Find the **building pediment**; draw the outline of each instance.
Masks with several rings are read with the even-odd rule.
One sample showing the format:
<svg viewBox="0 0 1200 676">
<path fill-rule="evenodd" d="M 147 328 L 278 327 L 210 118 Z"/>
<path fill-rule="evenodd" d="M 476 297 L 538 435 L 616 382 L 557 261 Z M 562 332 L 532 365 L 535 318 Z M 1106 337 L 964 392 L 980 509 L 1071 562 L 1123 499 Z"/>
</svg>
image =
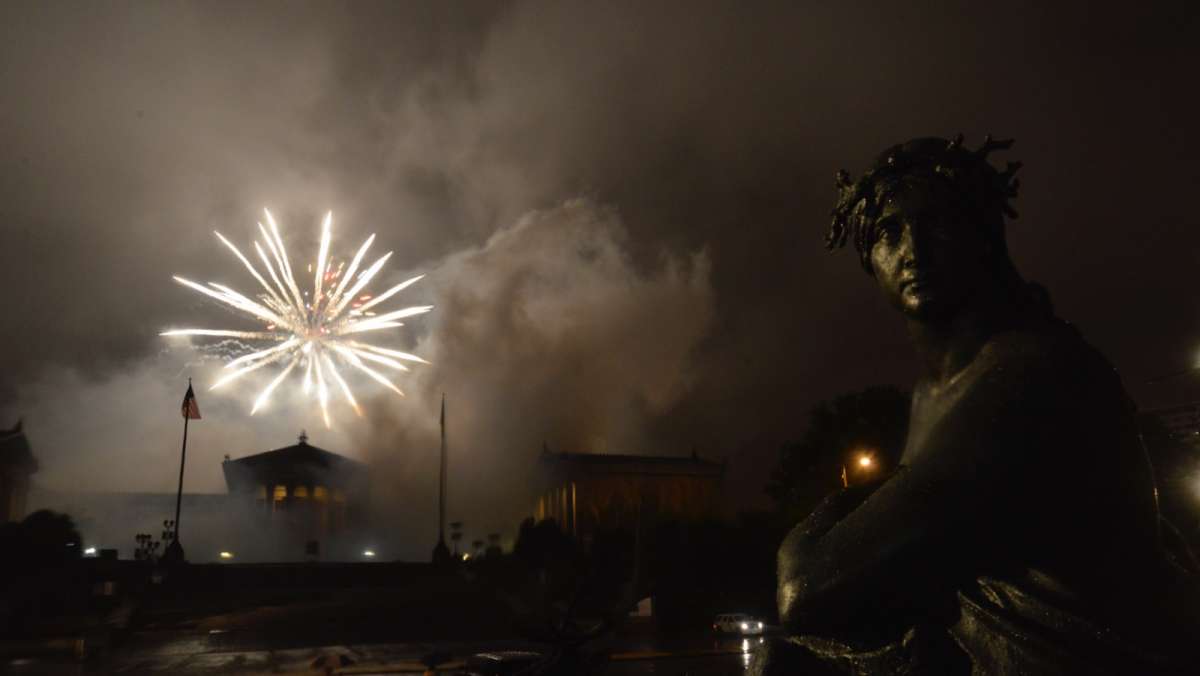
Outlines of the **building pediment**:
<svg viewBox="0 0 1200 676">
<path fill-rule="evenodd" d="M 226 459 L 222 465 L 228 489 L 231 493 L 253 490 L 260 486 L 310 486 L 319 485 L 348 488 L 365 480 L 367 468 L 365 464 L 307 443 L 307 437 L 302 435 L 298 444 L 234 459 Z"/>
</svg>

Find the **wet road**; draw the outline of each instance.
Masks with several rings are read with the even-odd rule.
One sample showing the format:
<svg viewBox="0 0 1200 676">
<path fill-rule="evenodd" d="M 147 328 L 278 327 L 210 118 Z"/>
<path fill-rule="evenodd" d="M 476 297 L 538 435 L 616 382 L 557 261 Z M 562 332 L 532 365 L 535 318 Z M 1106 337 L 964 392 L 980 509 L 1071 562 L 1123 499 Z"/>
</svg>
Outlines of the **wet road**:
<svg viewBox="0 0 1200 676">
<path fill-rule="evenodd" d="M 709 646 L 701 649 L 690 649 L 685 646 L 669 647 L 662 656 L 641 656 L 636 652 L 617 655 L 605 673 L 614 676 L 641 676 L 645 675 L 668 676 L 735 676 L 743 674 L 748 670 L 751 654 L 759 639 L 717 639 L 696 641 Z"/>
<path fill-rule="evenodd" d="M 503 644 L 392 644 L 333 646 L 279 650 L 230 651 L 215 649 L 200 637 L 180 637 L 148 649 L 122 650 L 106 659 L 79 663 L 65 657 L 45 657 L 0 663 L 0 672 L 15 674 L 38 674 L 44 676 L 72 676 L 101 673 L 124 674 L 200 674 L 313 673 L 313 662 L 324 655 L 344 655 L 353 660 L 352 671 L 357 674 L 371 673 L 371 666 L 380 667 L 380 673 L 404 673 L 396 670 L 410 667 L 416 670 L 419 657 L 433 650 L 443 650 L 459 656 L 490 649 L 511 649 L 518 646 Z M 706 634 L 689 637 L 664 638 L 649 634 L 612 638 L 606 647 L 612 653 L 612 661 L 604 673 L 614 676 L 656 675 L 663 676 L 732 676 L 745 673 L 750 662 L 750 652 L 760 639 L 722 638 Z"/>
<path fill-rule="evenodd" d="M 745 673 L 749 663 L 748 654 L 745 659 L 739 656 L 696 658 L 682 658 L 615 663 L 609 666 L 605 674 L 613 676 L 641 676 L 645 675 L 668 676 L 735 676 Z"/>
</svg>

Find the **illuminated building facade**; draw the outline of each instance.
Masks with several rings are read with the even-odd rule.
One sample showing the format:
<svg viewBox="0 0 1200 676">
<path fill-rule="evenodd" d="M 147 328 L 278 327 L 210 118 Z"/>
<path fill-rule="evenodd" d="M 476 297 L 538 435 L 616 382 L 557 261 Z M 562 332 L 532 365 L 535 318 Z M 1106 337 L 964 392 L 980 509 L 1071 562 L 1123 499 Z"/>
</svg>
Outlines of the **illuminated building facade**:
<svg viewBox="0 0 1200 676">
<path fill-rule="evenodd" d="M 24 519 L 31 475 L 37 471 L 38 465 L 22 429 L 22 425 L 20 420 L 12 429 L 0 430 L 0 524 Z"/>
<path fill-rule="evenodd" d="M 360 528 L 367 512 L 368 480 L 366 465 L 307 443 L 307 436 L 302 433 L 295 445 L 233 460 L 226 458 L 222 466 L 230 497 L 252 516 L 257 528 L 266 527 L 300 547 L 312 542 L 321 543 Z"/>
<path fill-rule="evenodd" d="M 702 459 L 695 455 L 679 457 L 559 453 L 544 451 L 539 460 L 542 481 L 533 512 L 535 520 L 555 519 L 567 533 L 586 541 L 597 528 L 628 528 L 642 520 L 643 524 L 673 520 L 697 521 L 716 516 L 725 464 Z"/>
</svg>

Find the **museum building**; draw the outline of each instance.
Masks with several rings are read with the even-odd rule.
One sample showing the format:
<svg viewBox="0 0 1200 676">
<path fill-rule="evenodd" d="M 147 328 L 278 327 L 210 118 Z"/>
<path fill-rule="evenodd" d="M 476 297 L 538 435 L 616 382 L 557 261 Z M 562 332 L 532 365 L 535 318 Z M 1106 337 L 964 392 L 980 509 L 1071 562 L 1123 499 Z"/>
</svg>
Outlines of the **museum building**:
<svg viewBox="0 0 1200 676">
<path fill-rule="evenodd" d="M 297 444 L 236 459 L 225 458 L 222 467 L 230 499 L 244 507 L 261 525 L 270 524 L 273 530 L 288 532 L 296 540 L 319 542 L 344 533 L 362 522 L 367 512 L 368 490 L 367 465 L 309 444 L 307 435 L 302 432 Z"/>
<path fill-rule="evenodd" d="M 645 525 L 670 521 L 696 522 L 717 516 L 722 481 L 726 468 L 725 463 L 703 459 L 694 453 L 689 456 L 650 456 L 613 454 L 555 453 L 544 449 L 539 460 L 540 487 L 532 515 L 535 520 L 555 519 L 568 534 L 585 541 L 598 529 L 630 528 L 640 521 Z"/>
</svg>

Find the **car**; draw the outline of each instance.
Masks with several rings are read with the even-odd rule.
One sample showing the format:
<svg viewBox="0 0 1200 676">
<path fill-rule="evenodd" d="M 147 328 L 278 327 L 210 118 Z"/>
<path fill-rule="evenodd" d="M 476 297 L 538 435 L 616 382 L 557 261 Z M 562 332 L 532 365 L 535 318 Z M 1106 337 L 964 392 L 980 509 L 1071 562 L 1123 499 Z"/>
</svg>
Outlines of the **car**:
<svg viewBox="0 0 1200 676">
<path fill-rule="evenodd" d="M 762 621 L 747 614 L 741 613 L 725 613 L 715 616 L 713 623 L 713 631 L 720 633 L 728 633 L 742 635 L 762 635 L 765 626 Z"/>
</svg>

